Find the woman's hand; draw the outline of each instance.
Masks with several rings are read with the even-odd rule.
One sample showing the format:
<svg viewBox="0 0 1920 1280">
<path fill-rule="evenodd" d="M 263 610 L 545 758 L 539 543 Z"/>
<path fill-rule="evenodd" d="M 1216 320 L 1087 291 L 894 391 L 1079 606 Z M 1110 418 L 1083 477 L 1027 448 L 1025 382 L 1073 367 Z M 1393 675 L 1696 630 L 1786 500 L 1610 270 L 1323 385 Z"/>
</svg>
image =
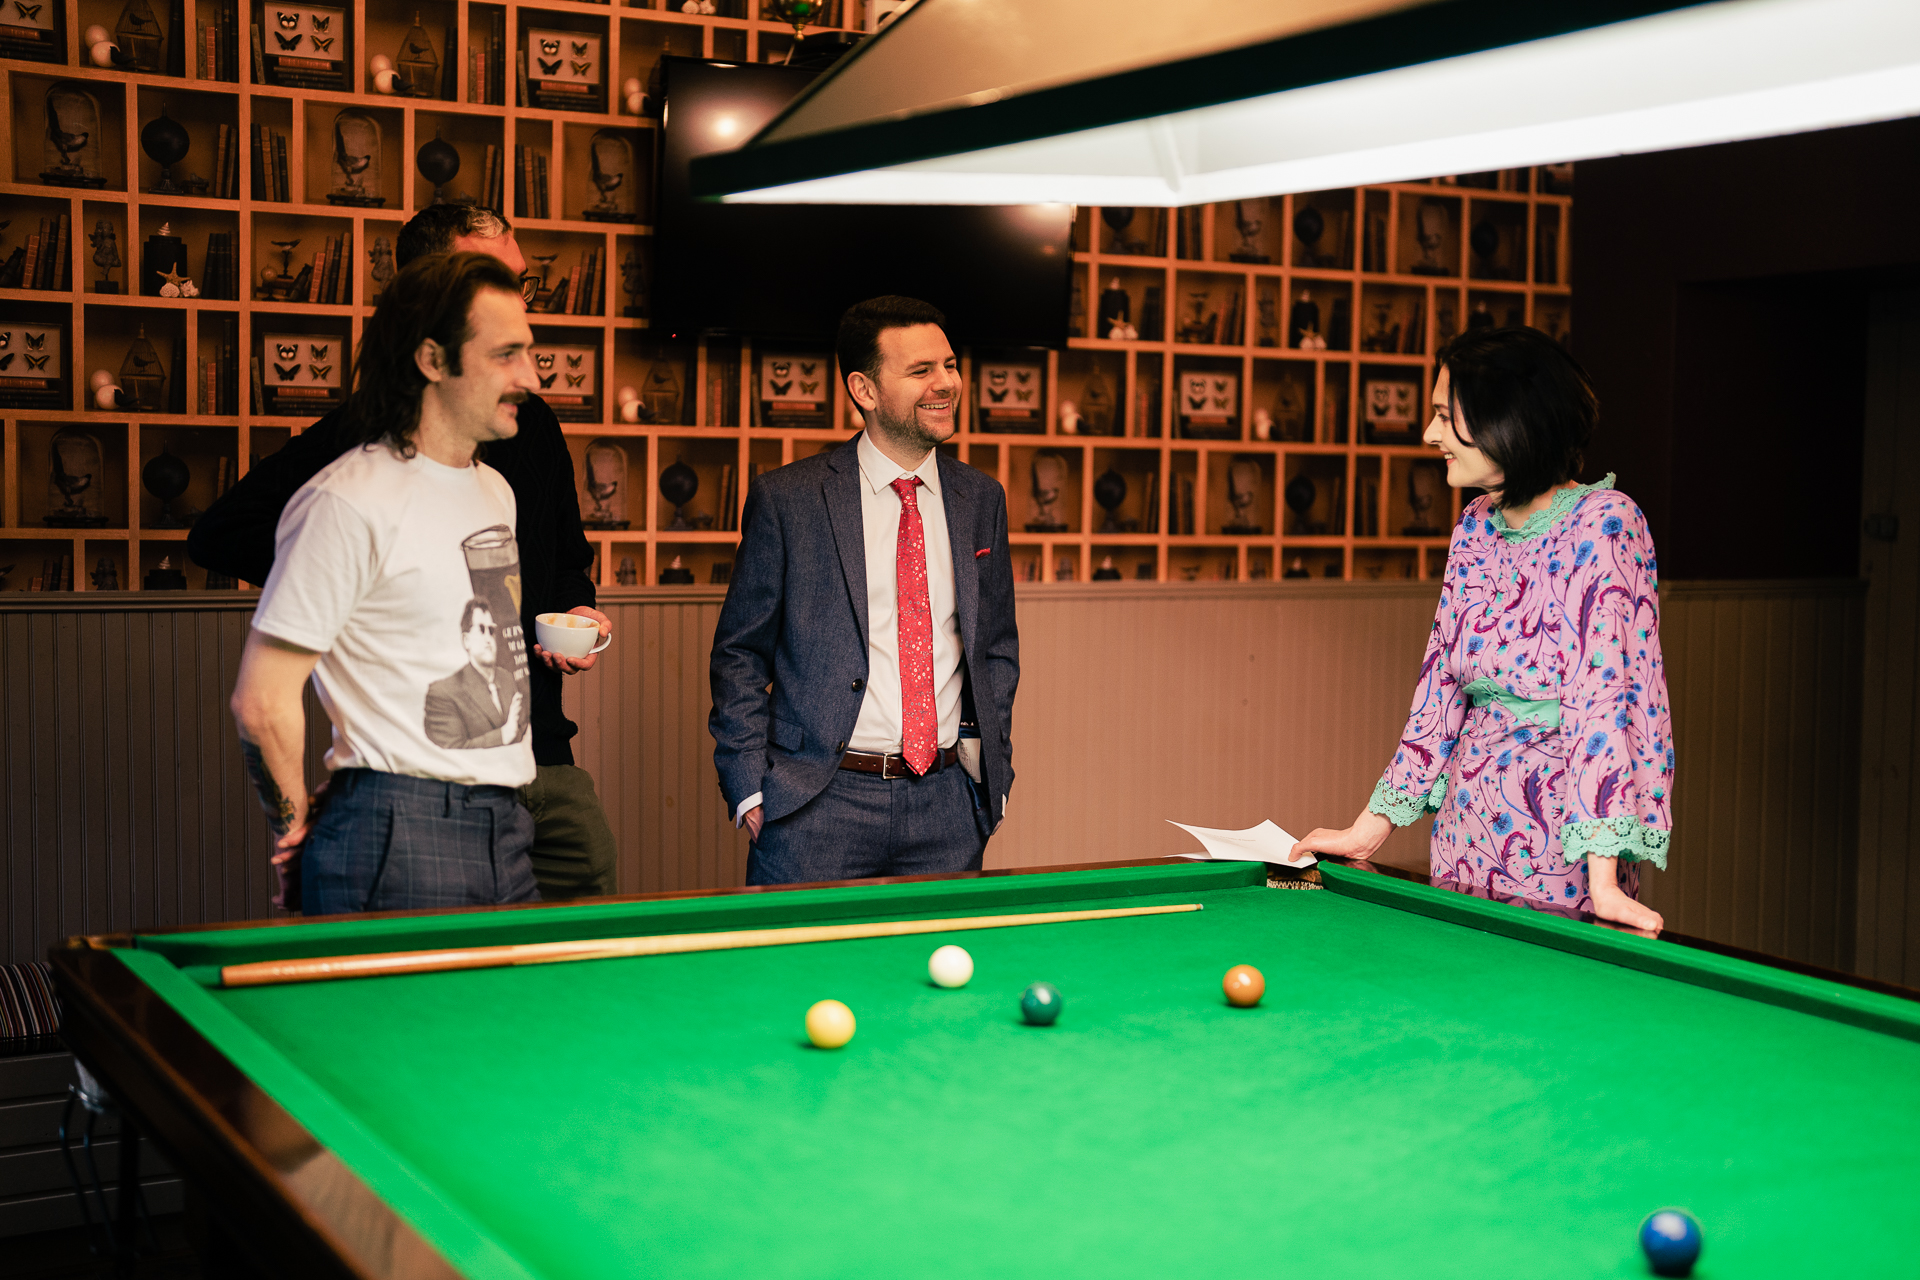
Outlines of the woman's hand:
<svg viewBox="0 0 1920 1280">
<path fill-rule="evenodd" d="M 1664 919 L 1659 913 L 1628 896 L 1617 886 L 1617 859 L 1612 857 L 1589 856 L 1589 888 L 1594 915 L 1601 920 L 1656 934 L 1664 928 Z"/>
<path fill-rule="evenodd" d="M 1350 827 L 1343 830 L 1315 829 L 1294 845 L 1289 860 L 1297 860 L 1304 854 L 1324 854 L 1363 860 L 1371 858 L 1384 843 L 1393 830 L 1393 825 L 1385 816 L 1364 810 Z"/>
</svg>

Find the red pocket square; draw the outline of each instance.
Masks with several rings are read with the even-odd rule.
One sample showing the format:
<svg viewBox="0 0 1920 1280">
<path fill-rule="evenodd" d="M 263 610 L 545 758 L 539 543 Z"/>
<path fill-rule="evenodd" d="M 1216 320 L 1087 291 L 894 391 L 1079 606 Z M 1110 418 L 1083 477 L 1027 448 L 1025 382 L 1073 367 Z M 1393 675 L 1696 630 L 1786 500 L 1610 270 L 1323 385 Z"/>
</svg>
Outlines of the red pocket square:
<svg viewBox="0 0 1920 1280">
<path fill-rule="evenodd" d="M 976 551 L 975 553 L 976 559 L 983 558 L 989 555 L 991 551 L 991 548 L 984 548 Z"/>
</svg>

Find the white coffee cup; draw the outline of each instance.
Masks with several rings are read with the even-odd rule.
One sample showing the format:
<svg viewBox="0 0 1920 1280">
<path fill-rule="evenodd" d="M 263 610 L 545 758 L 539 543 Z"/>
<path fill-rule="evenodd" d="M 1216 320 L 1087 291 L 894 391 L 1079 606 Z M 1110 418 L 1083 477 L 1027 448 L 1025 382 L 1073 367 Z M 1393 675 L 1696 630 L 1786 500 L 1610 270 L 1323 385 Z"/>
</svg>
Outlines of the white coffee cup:
<svg viewBox="0 0 1920 1280">
<path fill-rule="evenodd" d="M 571 658 L 581 658 L 605 649 L 611 640 L 611 635 L 601 638 L 596 622 L 581 615 L 562 613 L 545 613 L 536 616 L 536 638 L 541 647 L 550 653 Z"/>
</svg>

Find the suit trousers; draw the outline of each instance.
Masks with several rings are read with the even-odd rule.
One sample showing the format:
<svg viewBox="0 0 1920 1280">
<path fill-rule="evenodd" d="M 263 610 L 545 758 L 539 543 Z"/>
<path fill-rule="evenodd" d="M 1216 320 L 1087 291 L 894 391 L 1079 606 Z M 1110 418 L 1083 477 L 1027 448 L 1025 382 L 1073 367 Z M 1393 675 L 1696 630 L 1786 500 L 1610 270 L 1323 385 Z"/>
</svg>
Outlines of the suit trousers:
<svg viewBox="0 0 1920 1280">
<path fill-rule="evenodd" d="M 519 797 L 533 818 L 534 836 L 530 857 L 543 901 L 552 901 L 613 894 L 615 886 L 616 856 L 615 840 L 590 773 L 577 765 L 538 765 L 536 781 L 519 789 Z"/>
<path fill-rule="evenodd" d="M 502 904 L 540 900 L 529 858 L 535 824 L 511 787 L 452 783 L 357 768 L 333 773 L 322 810 L 301 852 L 302 906 L 306 915 Z"/>
<path fill-rule="evenodd" d="M 763 825 L 759 839 L 751 848 L 747 877 L 749 886 L 979 870 L 987 838 L 977 814 L 973 783 L 957 764 L 926 776 L 889 779 L 843 769 L 836 771 L 828 786 L 799 810 Z"/>
</svg>

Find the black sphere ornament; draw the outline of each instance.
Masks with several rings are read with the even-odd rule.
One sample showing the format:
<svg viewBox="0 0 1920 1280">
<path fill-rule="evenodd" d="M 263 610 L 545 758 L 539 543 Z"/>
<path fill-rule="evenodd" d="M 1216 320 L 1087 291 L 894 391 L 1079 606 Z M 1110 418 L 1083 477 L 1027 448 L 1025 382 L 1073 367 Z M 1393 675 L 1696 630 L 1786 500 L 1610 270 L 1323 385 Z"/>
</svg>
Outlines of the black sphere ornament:
<svg viewBox="0 0 1920 1280">
<path fill-rule="evenodd" d="M 1307 527 L 1306 521 L 1318 495 L 1317 487 L 1307 475 L 1301 473 L 1288 483 L 1284 491 L 1284 497 L 1286 504 L 1294 514 L 1296 521 L 1295 533 L 1317 533 L 1317 529 Z"/>
<path fill-rule="evenodd" d="M 460 155 L 454 147 L 440 138 L 437 132 L 435 138 L 422 146 L 417 152 L 416 163 L 419 173 L 435 186 L 433 205 L 453 202 L 444 189 L 459 172 L 461 165 Z"/>
<path fill-rule="evenodd" d="M 1101 532 L 1106 533 L 1122 531 L 1118 528 L 1114 513 L 1126 499 L 1129 487 L 1123 475 L 1111 466 L 1094 481 L 1093 492 L 1096 502 L 1107 514 Z"/>
<path fill-rule="evenodd" d="M 1500 235 L 1498 227 L 1490 220 L 1483 220 L 1475 225 L 1470 231 L 1469 242 L 1474 253 L 1483 258 L 1491 258 L 1500 247 Z"/>
<path fill-rule="evenodd" d="M 1293 230 L 1298 239 L 1310 247 L 1316 245 L 1324 233 L 1325 227 L 1324 217 L 1317 208 L 1310 205 L 1300 208 L 1293 218 Z"/>
<path fill-rule="evenodd" d="M 677 458 L 676 462 L 662 471 L 658 483 L 660 495 L 675 506 L 675 517 L 669 529 L 687 529 L 693 527 L 688 520 L 685 508 L 699 490 L 699 479 L 697 473 Z"/>
<path fill-rule="evenodd" d="M 163 104 L 158 117 L 144 127 L 140 136 L 141 146 L 147 156 L 163 168 L 161 179 L 149 189 L 152 194 L 181 194 L 185 190 L 172 181 L 170 168 L 187 154 L 191 144 L 190 136 L 182 125 L 168 117 Z"/>
<path fill-rule="evenodd" d="M 164 449 L 144 466 L 141 472 L 142 486 L 160 502 L 161 518 L 159 527 L 168 528 L 185 527 L 191 520 L 181 520 L 173 511 L 174 502 L 188 489 L 191 477 L 186 463 Z"/>
</svg>

